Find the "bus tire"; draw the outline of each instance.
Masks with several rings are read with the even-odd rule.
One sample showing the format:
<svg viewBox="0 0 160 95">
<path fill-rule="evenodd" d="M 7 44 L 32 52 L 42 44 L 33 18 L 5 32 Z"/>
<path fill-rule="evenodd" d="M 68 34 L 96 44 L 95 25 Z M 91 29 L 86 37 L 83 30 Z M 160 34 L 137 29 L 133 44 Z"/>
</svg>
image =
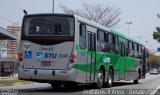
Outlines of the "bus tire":
<svg viewBox="0 0 160 95">
<path fill-rule="evenodd" d="M 111 68 L 109 68 L 107 76 L 107 80 L 106 85 L 109 89 L 112 85 L 113 83 L 113 72 Z"/>
<path fill-rule="evenodd" d="M 62 87 L 62 83 L 58 82 L 54 82 L 56 83 L 51 83 L 51 86 L 55 89 L 60 89 Z"/>
<path fill-rule="evenodd" d="M 95 88 L 99 89 L 103 87 L 104 81 L 104 71 L 101 69 L 100 69 L 97 75 L 97 82 L 95 84 Z"/>
<path fill-rule="evenodd" d="M 139 82 L 140 74 L 138 72 L 137 77 L 137 79 L 133 80 L 134 84 L 138 84 Z"/>
</svg>

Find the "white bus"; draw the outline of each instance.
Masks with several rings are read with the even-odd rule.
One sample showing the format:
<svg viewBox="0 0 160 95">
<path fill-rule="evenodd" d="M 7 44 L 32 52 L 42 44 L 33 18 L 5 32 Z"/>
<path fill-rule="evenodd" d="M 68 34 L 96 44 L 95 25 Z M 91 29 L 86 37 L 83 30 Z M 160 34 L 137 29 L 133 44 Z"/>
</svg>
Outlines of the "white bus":
<svg viewBox="0 0 160 95">
<path fill-rule="evenodd" d="M 145 77 L 146 57 L 145 47 L 140 43 L 130 38 L 125 37 L 124 35 L 111 29 L 109 29 L 103 26 L 75 15 L 57 14 L 32 14 L 24 16 L 23 21 L 21 37 L 20 46 L 20 50 L 18 54 L 18 59 L 20 64 L 19 69 L 19 79 L 33 81 L 37 82 L 50 83 L 52 87 L 57 88 L 61 88 L 62 84 L 66 87 L 71 86 L 75 86 L 79 83 L 92 83 L 96 88 L 100 88 L 105 84 L 109 87 L 111 87 L 114 80 L 134 80 L 134 83 L 138 83 L 138 80 Z M 132 49 L 130 45 L 135 45 L 136 49 Z M 131 49 L 128 52 L 127 49 Z"/>
</svg>

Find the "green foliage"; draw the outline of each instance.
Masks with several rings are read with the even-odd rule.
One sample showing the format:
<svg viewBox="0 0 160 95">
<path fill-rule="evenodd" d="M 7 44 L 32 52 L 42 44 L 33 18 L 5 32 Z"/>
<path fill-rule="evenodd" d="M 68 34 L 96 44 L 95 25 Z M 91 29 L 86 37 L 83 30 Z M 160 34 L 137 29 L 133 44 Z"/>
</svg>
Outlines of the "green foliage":
<svg viewBox="0 0 160 95">
<path fill-rule="evenodd" d="M 158 41 L 159 44 L 160 40 L 160 27 L 156 27 L 156 31 L 154 31 L 153 36 L 154 39 Z M 158 19 L 160 19 L 160 14 L 157 14 Z"/>
<path fill-rule="evenodd" d="M 160 27 L 156 27 L 156 31 L 154 31 L 153 36 L 153 38 L 159 42 L 160 42 Z"/>
<path fill-rule="evenodd" d="M 3 86 L 11 86 L 17 83 L 26 84 L 26 83 L 30 83 L 32 82 L 21 80 L 0 80 L 0 87 Z"/>
</svg>

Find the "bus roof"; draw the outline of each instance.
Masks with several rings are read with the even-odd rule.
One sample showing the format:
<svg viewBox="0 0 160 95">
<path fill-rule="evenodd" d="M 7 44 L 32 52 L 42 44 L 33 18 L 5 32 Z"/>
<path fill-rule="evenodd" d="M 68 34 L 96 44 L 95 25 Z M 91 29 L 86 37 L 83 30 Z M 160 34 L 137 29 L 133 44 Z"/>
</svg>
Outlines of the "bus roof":
<svg viewBox="0 0 160 95">
<path fill-rule="evenodd" d="M 142 43 L 137 40 L 136 40 L 129 36 L 130 37 L 126 37 L 127 39 L 133 42 L 143 45 Z"/>
<path fill-rule="evenodd" d="M 74 17 L 74 15 L 67 14 L 57 13 L 40 13 L 38 14 L 27 14 L 23 17 L 28 16 L 26 17 L 30 16 L 34 16 L 32 17 L 37 16 L 60 16 L 64 17 L 62 16 L 69 17 Z"/>
<path fill-rule="evenodd" d="M 79 20 L 77 21 L 82 21 L 84 23 L 94 27 L 99 28 L 107 32 L 110 32 L 110 29 L 104 26 L 97 23 L 84 18 L 77 15 L 73 15 L 75 16 L 75 19 Z"/>
<path fill-rule="evenodd" d="M 136 40 L 131 37 L 128 37 L 121 33 L 113 29 L 108 28 L 104 26 L 94 22 L 84 18 L 77 15 L 74 15 L 76 19 L 77 18 L 80 22 L 81 21 L 85 23 L 93 26 L 104 30 L 107 32 L 112 33 L 121 37 L 125 39 L 127 39 L 133 42 L 143 45 L 143 44 Z"/>
<path fill-rule="evenodd" d="M 121 33 L 113 29 L 111 29 L 110 32 L 117 35 L 129 40 L 135 43 L 137 43 L 143 45 L 142 43 L 137 40 L 136 40 L 129 36 L 130 37 L 128 37 Z"/>
<path fill-rule="evenodd" d="M 111 29 L 110 32 L 116 35 L 120 36 L 124 38 L 126 38 L 125 35 L 113 29 Z"/>
</svg>

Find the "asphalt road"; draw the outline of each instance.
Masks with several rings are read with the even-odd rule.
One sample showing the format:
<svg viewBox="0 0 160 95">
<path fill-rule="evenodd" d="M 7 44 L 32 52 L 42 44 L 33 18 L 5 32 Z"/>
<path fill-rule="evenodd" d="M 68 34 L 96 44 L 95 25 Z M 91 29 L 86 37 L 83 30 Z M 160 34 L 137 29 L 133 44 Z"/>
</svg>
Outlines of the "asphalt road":
<svg viewBox="0 0 160 95">
<path fill-rule="evenodd" d="M 111 88 L 93 89 L 92 85 L 88 85 L 80 84 L 77 88 L 73 88 L 71 87 L 67 89 L 65 88 L 63 88 L 56 90 L 49 85 L 51 84 L 41 83 L 35 83 L 31 84 L 19 85 L 4 87 L 0 87 L 1 91 L 1 94 L 6 95 L 41 95 L 98 95 L 96 94 L 103 95 L 122 95 L 150 95 L 160 84 L 160 75 L 149 75 L 145 78 L 147 79 L 140 80 L 139 84 L 133 84 L 133 81 L 121 82 L 115 82 Z M 7 94 L 8 93 L 10 94 Z"/>
</svg>

